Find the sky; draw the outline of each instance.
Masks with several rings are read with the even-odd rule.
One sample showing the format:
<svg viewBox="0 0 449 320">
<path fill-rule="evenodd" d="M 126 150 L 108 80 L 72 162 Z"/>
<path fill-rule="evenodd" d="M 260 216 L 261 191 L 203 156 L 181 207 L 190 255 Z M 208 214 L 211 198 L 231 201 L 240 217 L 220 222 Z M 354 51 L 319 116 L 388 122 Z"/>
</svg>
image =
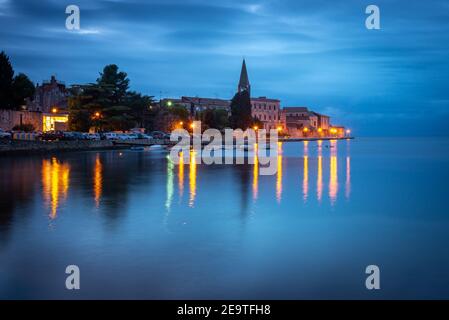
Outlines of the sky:
<svg viewBox="0 0 449 320">
<path fill-rule="evenodd" d="M 306 0 L 149 0 L 69 0 L 0 0 L 0 51 L 4 50 L 10 57 L 16 72 L 24 72 L 36 83 L 50 78 L 53 74 L 68 85 L 94 82 L 105 65 L 114 63 L 129 76 L 132 89 L 157 98 L 187 96 L 215 97 L 230 99 L 236 91 L 242 60 L 246 59 L 253 95 L 281 99 L 281 106 L 306 106 L 315 111 L 330 115 L 333 124 L 350 127 L 356 136 L 431 136 L 440 135 L 449 136 L 449 0 L 409 1 L 387 0 Z M 73 4 L 80 8 L 81 30 L 66 30 L 66 7 Z M 380 30 L 368 30 L 365 26 L 366 6 L 376 4 L 380 10 Z"/>
</svg>

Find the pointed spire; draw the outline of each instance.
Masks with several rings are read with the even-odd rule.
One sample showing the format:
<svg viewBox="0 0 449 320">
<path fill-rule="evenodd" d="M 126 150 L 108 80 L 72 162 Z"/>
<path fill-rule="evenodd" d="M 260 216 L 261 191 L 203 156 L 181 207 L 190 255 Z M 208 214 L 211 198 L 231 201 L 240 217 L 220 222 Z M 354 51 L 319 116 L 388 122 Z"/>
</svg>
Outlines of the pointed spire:
<svg viewBox="0 0 449 320">
<path fill-rule="evenodd" d="M 247 71 L 245 58 L 243 61 L 242 68 L 241 70 L 240 79 L 238 87 L 238 92 L 246 91 L 250 92 L 250 85 Z"/>
</svg>

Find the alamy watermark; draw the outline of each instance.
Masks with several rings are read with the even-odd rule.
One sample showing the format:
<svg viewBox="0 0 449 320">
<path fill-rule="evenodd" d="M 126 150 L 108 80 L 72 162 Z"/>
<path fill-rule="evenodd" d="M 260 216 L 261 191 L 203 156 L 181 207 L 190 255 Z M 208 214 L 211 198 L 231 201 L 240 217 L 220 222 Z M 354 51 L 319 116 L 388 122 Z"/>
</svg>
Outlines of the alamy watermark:
<svg viewBox="0 0 449 320">
<path fill-rule="evenodd" d="M 80 10 L 78 6 L 76 5 L 70 5 L 66 7 L 66 9 L 65 13 L 70 15 L 66 18 L 66 29 L 69 30 L 80 30 Z"/>
<path fill-rule="evenodd" d="M 79 290 L 80 288 L 80 270 L 78 266 L 76 265 L 70 265 L 66 267 L 65 273 L 70 275 L 66 278 L 65 285 L 67 290 Z"/>
<path fill-rule="evenodd" d="M 170 136 L 170 140 L 178 143 L 170 150 L 169 158 L 173 163 L 178 164 L 182 163 L 187 164 L 194 160 L 196 164 L 200 163 L 209 165 L 216 164 L 221 165 L 246 164 L 260 165 L 259 175 L 273 175 L 277 173 L 279 149 L 278 131 L 273 129 L 269 131 L 269 138 L 267 142 L 267 131 L 263 129 L 258 130 L 250 129 L 244 131 L 240 129 L 224 129 L 224 136 L 218 129 L 208 129 L 203 132 L 201 130 L 201 121 L 195 121 L 193 124 L 193 131 L 192 136 L 186 129 L 177 129 L 173 131 Z"/>
<path fill-rule="evenodd" d="M 365 25 L 368 30 L 378 30 L 381 28 L 380 25 L 380 8 L 376 5 L 370 5 L 366 7 L 365 13 L 370 15 L 366 18 Z"/>
<path fill-rule="evenodd" d="M 376 265 L 370 265 L 366 267 L 365 272 L 365 273 L 369 275 L 366 279 L 365 284 L 366 288 L 369 290 L 379 290 L 380 288 L 380 268 Z"/>
</svg>

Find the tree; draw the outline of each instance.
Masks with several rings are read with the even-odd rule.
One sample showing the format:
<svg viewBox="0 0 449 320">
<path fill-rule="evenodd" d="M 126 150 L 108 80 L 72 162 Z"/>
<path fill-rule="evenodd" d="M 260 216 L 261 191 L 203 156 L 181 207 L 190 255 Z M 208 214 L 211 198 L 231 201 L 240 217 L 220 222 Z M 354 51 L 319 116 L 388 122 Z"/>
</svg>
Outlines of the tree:
<svg viewBox="0 0 449 320">
<path fill-rule="evenodd" d="M 35 86 L 25 74 L 21 73 L 14 77 L 12 84 L 12 101 L 14 109 L 26 104 L 25 98 L 33 97 L 35 92 Z"/>
<path fill-rule="evenodd" d="M 17 109 L 25 104 L 25 99 L 33 96 L 35 89 L 34 85 L 25 74 L 21 73 L 14 77 L 14 71 L 9 58 L 3 51 L 0 54 L 0 108 L 11 109 Z"/>
<path fill-rule="evenodd" d="M 99 98 L 100 94 L 100 88 L 95 84 L 89 84 L 87 85 L 71 89 L 71 94 L 68 100 L 69 118 L 69 129 L 73 131 L 79 131 L 84 132 L 88 131 L 93 124 L 92 116 L 97 112 L 101 112 L 102 106 L 97 102 Z"/>
<path fill-rule="evenodd" d="M 247 90 L 236 93 L 231 102 L 231 115 L 230 122 L 231 126 L 235 129 L 239 128 L 245 130 L 250 127 L 251 127 L 253 123 L 253 119 L 251 113 L 251 104 L 249 92 Z"/>
<path fill-rule="evenodd" d="M 129 80 L 125 72 L 119 72 L 118 66 L 113 64 L 105 67 L 96 82 L 74 89 L 69 100 L 70 128 L 77 131 L 86 131 L 92 127 L 102 131 L 126 131 L 136 126 L 143 127 L 147 126 L 145 120 L 148 115 L 149 110 L 153 102 L 153 97 L 144 95 L 133 91 L 128 91 L 129 85 Z"/>
<path fill-rule="evenodd" d="M 148 111 L 151 107 L 154 102 L 153 96 L 142 95 L 139 93 L 133 91 L 127 93 L 125 100 L 125 105 L 130 106 L 130 112 L 132 116 L 135 120 L 138 127 L 142 128 L 146 127 L 146 118 Z"/>
<path fill-rule="evenodd" d="M 0 54 L 0 108 L 11 108 L 12 103 L 11 94 L 14 71 L 8 56 L 7 56 L 3 50 Z"/>
<path fill-rule="evenodd" d="M 228 126 L 229 124 L 228 113 L 226 110 L 218 109 L 208 109 L 204 111 L 203 111 L 200 116 L 201 120 L 207 128 L 212 128 L 221 130 Z"/>
<path fill-rule="evenodd" d="M 127 73 L 118 71 L 118 66 L 114 64 L 104 66 L 103 73 L 100 73 L 100 78 L 97 79 L 97 84 L 107 90 L 111 90 L 109 96 L 114 104 L 118 104 L 123 101 L 126 95 L 129 88 L 129 80 L 127 77 Z"/>
</svg>

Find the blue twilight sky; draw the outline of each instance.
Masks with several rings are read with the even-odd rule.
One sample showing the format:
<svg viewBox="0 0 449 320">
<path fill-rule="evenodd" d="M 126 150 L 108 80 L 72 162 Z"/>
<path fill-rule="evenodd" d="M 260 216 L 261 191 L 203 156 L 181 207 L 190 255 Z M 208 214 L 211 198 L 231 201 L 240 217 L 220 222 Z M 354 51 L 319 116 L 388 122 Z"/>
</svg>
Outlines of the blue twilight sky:
<svg viewBox="0 0 449 320">
<path fill-rule="evenodd" d="M 253 96 L 266 96 L 280 99 L 283 106 L 306 106 L 333 117 L 334 124 L 342 124 L 352 128 L 356 135 L 390 135 L 449 135 L 449 0 L 416 1 L 380 0 L 312 0 L 308 1 L 290 0 L 149 0 L 69 0 L 0 0 L 0 50 L 5 50 L 12 60 L 16 71 L 27 73 L 34 82 L 40 82 L 54 74 L 68 84 L 94 82 L 104 65 L 114 63 L 129 74 L 132 89 L 158 97 L 176 97 L 182 95 L 231 98 L 236 90 L 242 59 L 246 57 Z M 65 30 L 65 7 L 70 4 L 79 5 L 81 12 L 81 30 L 76 32 Z M 381 12 L 381 30 L 366 30 L 365 25 L 365 7 L 370 4 L 379 5 Z"/>
</svg>

